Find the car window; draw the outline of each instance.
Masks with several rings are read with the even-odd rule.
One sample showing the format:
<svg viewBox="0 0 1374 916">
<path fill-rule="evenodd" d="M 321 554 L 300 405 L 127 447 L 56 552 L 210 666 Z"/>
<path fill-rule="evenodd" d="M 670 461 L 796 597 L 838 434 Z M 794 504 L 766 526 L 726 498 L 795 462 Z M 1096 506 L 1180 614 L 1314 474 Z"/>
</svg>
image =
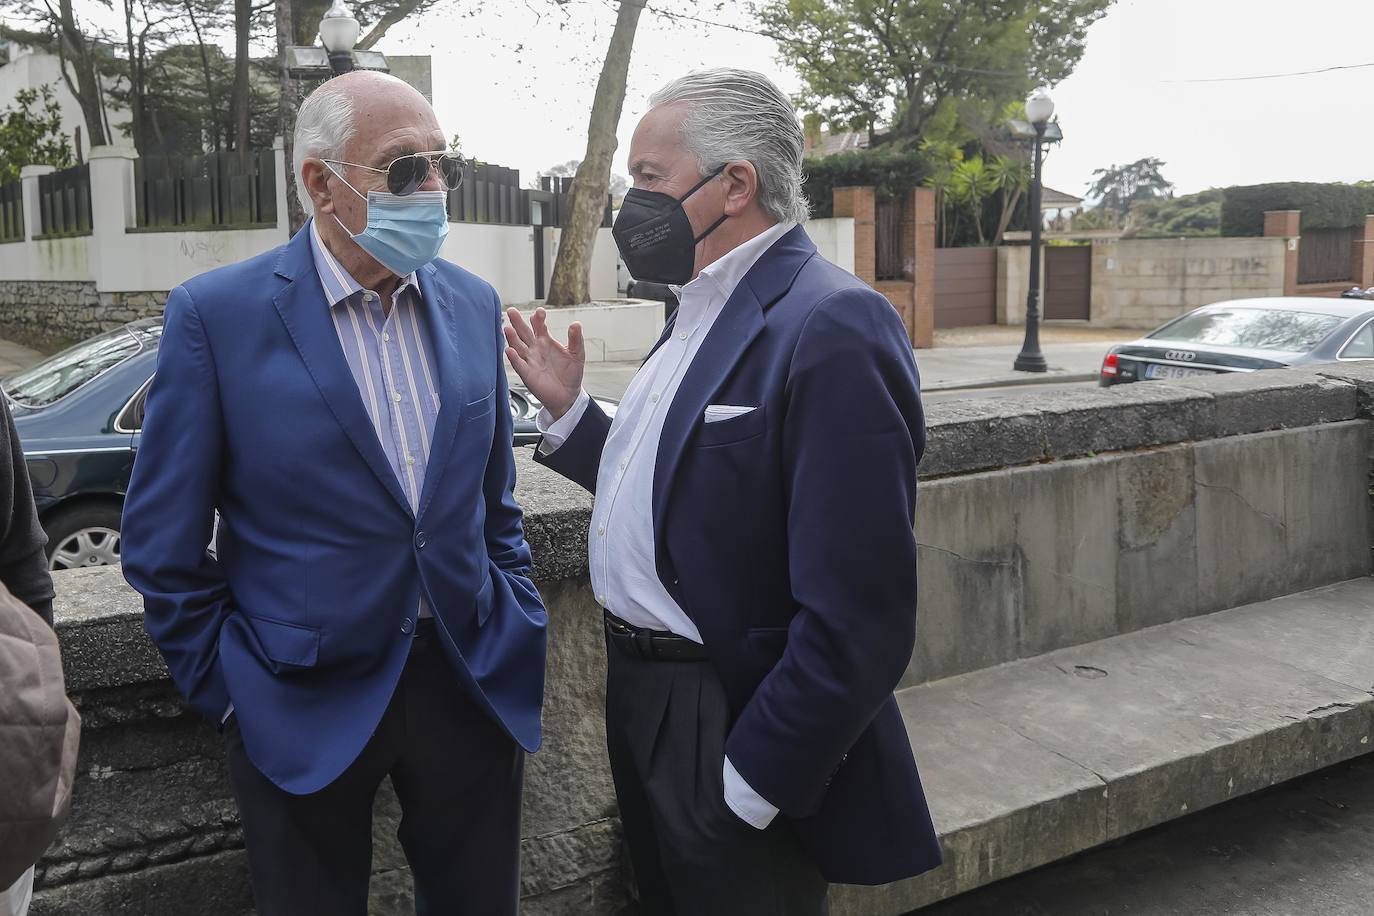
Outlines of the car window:
<svg viewBox="0 0 1374 916">
<path fill-rule="evenodd" d="M 3 385 L 5 392 L 15 401 L 25 406 L 40 407 L 50 404 L 82 387 L 141 351 L 143 345 L 139 338 L 125 328 L 86 340 L 9 379 Z"/>
<path fill-rule="evenodd" d="M 1237 308 L 1233 309 L 1212 309 L 1191 313 L 1152 333 L 1148 337 L 1205 345 L 1276 351 L 1305 352 L 1312 349 L 1345 320 L 1339 316 L 1274 309 Z"/>
<path fill-rule="evenodd" d="M 1374 359 L 1374 322 L 1367 322 L 1345 346 L 1339 354 L 1340 358 L 1351 359 Z"/>
</svg>

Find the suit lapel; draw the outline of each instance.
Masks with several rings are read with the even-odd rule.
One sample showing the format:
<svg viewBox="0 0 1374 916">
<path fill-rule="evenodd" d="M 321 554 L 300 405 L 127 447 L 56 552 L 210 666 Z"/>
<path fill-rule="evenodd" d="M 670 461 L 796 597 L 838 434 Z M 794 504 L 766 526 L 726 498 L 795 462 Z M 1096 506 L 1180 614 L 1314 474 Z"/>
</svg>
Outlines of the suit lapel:
<svg viewBox="0 0 1374 916">
<path fill-rule="evenodd" d="M 765 327 L 764 313 L 790 289 L 801 268 L 816 252 L 814 245 L 799 225 L 779 239 L 746 274 L 730 297 L 684 376 L 665 420 L 658 451 L 652 501 L 660 567 L 664 557 L 664 516 L 676 473 L 707 405 L 729 378 L 733 370 Z M 671 326 L 665 332 L 659 346 L 668 338 Z"/>
<path fill-rule="evenodd" d="M 727 302 L 695 356 L 680 384 L 664 423 L 659 445 L 653 491 L 653 502 L 656 532 L 663 532 L 663 514 L 671 486 L 683 455 L 711 397 L 718 391 L 749 347 L 764 328 L 763 310 L 751 287 L 742 281 Z"/>
<path fill-rule="evenodd" d="M 432 498 L 452 453 L 457 430 L 465 404 L 462 366 L 459 357 L 454 307 L 458 301 L 458 293 L 444 281 L 438 270 L 429 265 L 419 273 L 422 301 L 437 367 L 440 398 L 440 410 L 436 418 L 432 444 L 419 505 L 418 517 L 422 517 Z"/>
<path fill-rule="evenodd" d="M 306 367 L 340 426 L 379 481 L 409 516 L 411 509 L 378 438 L 342 349 L 314 266 L 307 232 L 299 232 L 286 249 L 276 268 L 276 273 L 290 282 L 274 296 L 274 304 Z"/>
</svg>

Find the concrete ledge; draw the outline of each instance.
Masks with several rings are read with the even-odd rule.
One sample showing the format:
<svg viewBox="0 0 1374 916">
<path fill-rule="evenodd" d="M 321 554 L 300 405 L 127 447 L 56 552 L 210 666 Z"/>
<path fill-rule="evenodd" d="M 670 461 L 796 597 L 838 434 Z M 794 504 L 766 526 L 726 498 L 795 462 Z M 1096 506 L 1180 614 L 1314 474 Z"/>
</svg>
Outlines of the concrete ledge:
<svg viewBox="0 0 1374 916">
<path fill-rule="evenodd" d="M 926 876 L 881 888 L 836 887 L 832 893 L 835 916 L 893 916 L 1370 751 L 1374 719 L 1370 671 L 1374 669 L 1374 579 L 1361 579 L 1190 620 L 1175 623 L 901 691 L 898 695 L 947 855 L 947 864 Z"/>
<path fill-rule="evenodd" d="M 999 403 L 993 401 L 937 402 L 927 408 L 928 446 L 919 474 L 927 478 L 1090 455 L 1374 416 L 1374 367 L 1351 363 L 1336 368 L 1288 369 L 1116 386 L 1093 391 L 1073 390 Z"/>
</svg>

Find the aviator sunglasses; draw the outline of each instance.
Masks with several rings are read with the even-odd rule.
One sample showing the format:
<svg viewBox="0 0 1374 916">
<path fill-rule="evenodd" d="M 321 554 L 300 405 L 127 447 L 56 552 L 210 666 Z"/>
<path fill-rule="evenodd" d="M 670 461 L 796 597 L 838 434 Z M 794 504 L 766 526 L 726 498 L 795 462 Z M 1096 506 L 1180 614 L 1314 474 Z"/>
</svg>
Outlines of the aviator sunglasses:
<svg viewBox="0 0 1374 916">
<path fill-rule="evenodd" d="M 391 161 L 386 168 L 376 168 L 340 160 L 322 159 L 326 163 L 353 167 L 376 173 L 385 173 L 389 192 L 400 197 L 408 196 L 418 190 L 428 179 L 432 168 L 438 175 L 442 188 L 446 191 L 456 190 L 462 184 L 464 159 L 447 151 L 431 151 L 405 155 Z"/>
</svg>

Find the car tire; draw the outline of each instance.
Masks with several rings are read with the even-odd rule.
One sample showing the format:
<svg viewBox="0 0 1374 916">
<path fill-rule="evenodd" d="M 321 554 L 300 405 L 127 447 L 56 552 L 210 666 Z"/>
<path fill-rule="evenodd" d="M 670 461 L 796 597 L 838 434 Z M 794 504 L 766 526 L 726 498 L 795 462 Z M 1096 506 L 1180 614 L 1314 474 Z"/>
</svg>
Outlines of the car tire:
<svg viewBox="0 0 1374 916">
<path fill-rule="evenodd" d="M 107 503 L 93 503 L 60 510 L 50 516 L 44 525 L 48 538 L 48 544 L 45 550 L 50 571 L 115 564 L 119 563 L 121 511 L 119 506 Z"/>
</svg>

